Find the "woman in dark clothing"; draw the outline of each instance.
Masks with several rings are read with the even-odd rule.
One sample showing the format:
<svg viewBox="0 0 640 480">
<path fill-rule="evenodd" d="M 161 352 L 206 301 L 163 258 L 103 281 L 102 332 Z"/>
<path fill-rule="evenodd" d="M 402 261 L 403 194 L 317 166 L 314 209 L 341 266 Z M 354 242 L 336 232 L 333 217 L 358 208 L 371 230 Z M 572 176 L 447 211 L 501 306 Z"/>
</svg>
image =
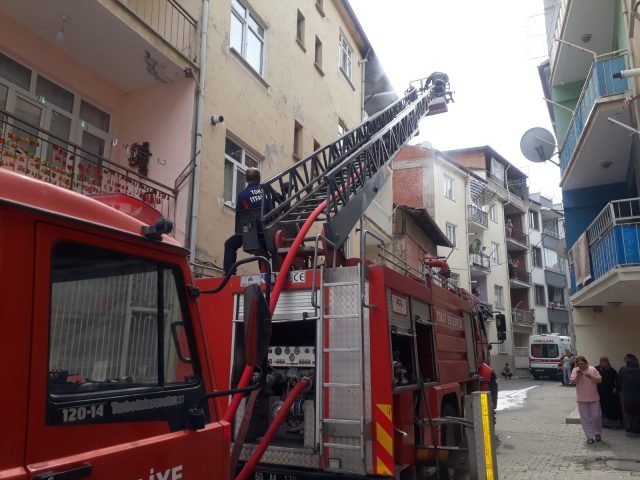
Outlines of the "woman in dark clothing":
<svg viewBox="0 0 640 480">
<path fill-rule="evenodd" d="M 626 357 L 626 363 L 624 367 L 620 369 L 618 376 L 618 383 L 621 394 L 623 409 L 626 417 L 625 432 L 626 436 L 640 436 L 640 366 L 635 355 L 628 354 Z"/>
<path fill-rule="evenodd" d="M 600 358 L 600 364 L 596 367 L 602 378 L 602 383 L 598 384 L 597 387 L 601 406 L 603 427 L 608 428 L 618 428 L 621 420 L 621 406 L 616 387 L 617 373 L 611 366 L 608 358 L 604 356 Z"/>
</svg>

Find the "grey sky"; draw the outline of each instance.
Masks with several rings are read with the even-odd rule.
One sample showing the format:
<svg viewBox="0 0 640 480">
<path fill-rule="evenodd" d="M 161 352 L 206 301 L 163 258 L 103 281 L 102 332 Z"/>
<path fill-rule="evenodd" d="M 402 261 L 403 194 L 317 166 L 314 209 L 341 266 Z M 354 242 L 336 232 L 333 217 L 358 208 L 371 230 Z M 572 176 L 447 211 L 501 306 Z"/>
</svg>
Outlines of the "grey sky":
<svg viewBox="0 0 640 480">
<path fill-rule="evenodd" d="M 450 106 L 447 113 L 422 120 L 419 136 L 412 143 L 427 141 L 440 150 L 489 145 L 529 176 L 530 190 L 561 201 L 558 167 L 550 164 L 533 164 L 522 157 L 519 146 L 522 134 L 531 127 L 551 128 L 536 67 L 545 59 L 540 57 L 546 54 L 542 0 L 458 0 L 454 1 L 416 0 L 349 0 L 395 88 L 402 93 L 411 80 L 427 76 L 435 70 L 448 73 L 456 102 Z"/>
</svg>

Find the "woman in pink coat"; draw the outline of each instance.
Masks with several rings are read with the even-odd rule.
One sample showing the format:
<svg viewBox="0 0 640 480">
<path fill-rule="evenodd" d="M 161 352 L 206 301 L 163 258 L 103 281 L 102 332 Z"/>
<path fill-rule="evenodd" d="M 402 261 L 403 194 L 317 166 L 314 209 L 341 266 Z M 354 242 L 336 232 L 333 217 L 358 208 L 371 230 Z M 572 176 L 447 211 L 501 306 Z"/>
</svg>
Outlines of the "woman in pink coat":
<svg viewBox="0 0 640 480">
<path fill-rule="evenodd" d="M 581 424 L 584 432 L 587 438 L 587 443 L 592 444 L 596 441 L 601 441 L 601 432 L 602 428 L 601 419 L 601 410 L 597 388 L 597 384 L 602 383 L 602 377 L 595 367 L 589 366 L 585 356 L 578 356 L 575 361 L 575 367 L 572 372 L 570 378 L 571 384 L 576 384 L 576 395 Z"/>
</svg>

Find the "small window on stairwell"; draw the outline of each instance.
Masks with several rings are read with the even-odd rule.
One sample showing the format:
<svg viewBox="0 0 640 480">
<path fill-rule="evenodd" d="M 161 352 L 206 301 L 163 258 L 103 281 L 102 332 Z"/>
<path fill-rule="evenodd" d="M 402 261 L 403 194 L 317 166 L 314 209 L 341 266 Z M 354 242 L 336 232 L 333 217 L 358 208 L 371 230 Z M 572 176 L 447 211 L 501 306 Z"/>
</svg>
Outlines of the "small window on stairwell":
<svg viewBox="0 0 640 480">
<path fill-rule="evenodd" d="M 322 71 L 322 47 L 323 45 L 320 39 L 316 36 L 315 39 L 315 52 L 314 61 L 315 65 L 318 69 Z"/>
<path fill-rule="evenodd" d="M 303 128 L 301 124 L 294 120 L 294 127 L 293 150 L 293 157 L 295 161 L 300 160 L 303 156 Z"/>
<path fill-rule="evenodd" d="M 456 230 L 457 230 L 456 225 L 455 225 L 448 223 L 446 225 L 446 236 L 452 244 L 455 249 L 457 247 Z"/>
<path fill-rule="evenodd" d="M 305 18 L 299 10 L 297 12 L 296 35 L 296 40 L 299 45 L 304 49 L 305 39 Z"/>
<path fill-rule="evenodd" d="M 341 136 L 345 134 L 348 130 L 348 129 L 345 122 L 341 119 L 339 117 L 338 122 L 338 136 Z"/>
<path fill-rule="evenodd" d="M 444 197 L 451 200 L 455 200 L 455 188 L 454 190 L 455 184 L 453 178 L 445 174 L 443 177 L 443 191 Z"/>
</svg>

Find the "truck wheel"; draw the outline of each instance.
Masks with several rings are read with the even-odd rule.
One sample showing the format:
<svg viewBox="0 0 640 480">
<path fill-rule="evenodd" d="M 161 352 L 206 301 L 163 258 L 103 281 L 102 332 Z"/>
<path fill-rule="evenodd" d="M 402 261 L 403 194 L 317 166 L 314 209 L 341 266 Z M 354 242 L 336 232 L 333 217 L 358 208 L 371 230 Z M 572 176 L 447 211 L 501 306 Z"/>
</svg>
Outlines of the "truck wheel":
<svg viewBox="0 0 640 480">
<path fill-rule="evenodd" d="M 448 424 L 450 423 L 442 425 L 441 430 L 441 445 L 450 447 L 459 446 L 461 445 L 461 427 L 456 424 Z M 442 466 L 439 470 L 438 475 L 438 480 L 453 480 L 457 478 L 455 466 L 447 467 Z M 450 404 L 445 404 L 442 409 L 441 413 L 441 417 L 453 417 L 458 416 L 454 407 Z"/>
</svg>

